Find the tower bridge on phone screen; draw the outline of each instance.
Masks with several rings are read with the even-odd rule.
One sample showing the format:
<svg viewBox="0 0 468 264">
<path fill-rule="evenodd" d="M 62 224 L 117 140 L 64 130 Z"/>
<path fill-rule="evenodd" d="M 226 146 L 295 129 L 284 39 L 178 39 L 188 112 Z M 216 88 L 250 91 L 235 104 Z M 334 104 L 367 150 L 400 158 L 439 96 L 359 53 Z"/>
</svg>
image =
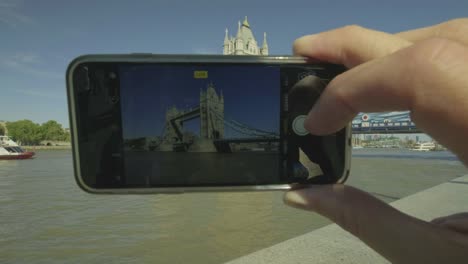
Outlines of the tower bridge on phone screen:
<svg viewBox="0 0 468 264">
<path fill-rule="evenodd" d="M 166 121 L 160 142 L 157 146 L 160 150 L 185 151 L 231 152 L 234 150 L 257 150 L 272 151 L 278 149 L 280 136 L 278 131 L 268 131 L 257 128 L 253 125 L 249 125 L 225 115 L 224 109 L 225 99 L 221 90 L 217 90 L 213 83 L 208 83 L 206 90 L 201 89 L 200 93 L 199 104 L 194 106 L 183 109 L 178 109 L 174 106 L 166 111 Z M 359 114 L 353 121 L 351 125 L 354 134 L 375 134 L 422 133 L 410 119 L 409 112 L 391 112 L 380 114 Z M 185 123 L 194 120 L 199 124 L 199 135 L 185 129 Z"/>
<path fill-rule="evenodd" d="M 161 150 L 186 151 L 203 151 L 231 152 L 236 149 L 251 150 L 258 150 L 262 149 L 265 151 L 273 150 L 277 148 L 279 144 L 279 133 L 274 131 L 268 131 L 257 128 L 253 125 L 243 123 L 226 116 L 224 111 L 225 101 L 221 90 L 217 91 L 214 84 L 209 82 L 205 90 L 200 90 L 199 104 L 194 106 L 181 109 L 174 107 L 167 110 L 166 115 L 166 119 L 160 142 L 154 146 Z M 199 129 L 199 134 L 186 129 L 186 124 L 193 120 L 198 123 Z"/>
</svg>

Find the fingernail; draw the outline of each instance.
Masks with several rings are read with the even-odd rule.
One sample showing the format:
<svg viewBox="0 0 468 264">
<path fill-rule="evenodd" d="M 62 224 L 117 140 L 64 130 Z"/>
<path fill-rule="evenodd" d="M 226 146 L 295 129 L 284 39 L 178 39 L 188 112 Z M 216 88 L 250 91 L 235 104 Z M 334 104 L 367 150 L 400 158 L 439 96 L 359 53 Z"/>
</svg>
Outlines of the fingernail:
<svg viewBox="0 0 468 264">
<path fill-rule="evenodd" d="M 310 49 L 310 44 L 309 42 L 313 40 L 317 34 L 312 34 L 314 35 L 306 35 L 298 38 L 294 41 L 293 46 L 293 54 L 301 56 L 305 56 L 307 55 L 305 52 L 305 51 Z"/>
<path fill-rule="evenodd" d="M 294 44 L 300 44 L 298 43 L 303 44 L 300 42 L 306 43 L 313 40 L 314 39 L 315 39 L 318 34 L 312 34 L 308 35 L 305 35 L 298 38 L 294 41 Z"/>
<path fill-rule="evenodd" d="M 289 191 L 285 193 L 284 199 L 285 203 L 290 206 L 300 208 L 304 208 L 307 206 L 307 202 L 302 195 L 300 195 L 298 191 Z"/>
</svg>

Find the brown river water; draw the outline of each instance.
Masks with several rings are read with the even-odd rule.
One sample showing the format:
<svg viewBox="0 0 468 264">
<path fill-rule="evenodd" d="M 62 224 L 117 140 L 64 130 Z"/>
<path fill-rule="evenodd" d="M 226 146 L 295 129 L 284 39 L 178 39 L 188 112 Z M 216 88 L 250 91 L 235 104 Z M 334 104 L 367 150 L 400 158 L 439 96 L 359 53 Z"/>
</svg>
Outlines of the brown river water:
<svg viewBox="0 0 468 264">
<path fill-rule="evenodd" d="M 35 160 L 0 161 L 0 263 L 222 263 L 327 225 L 329 221 L 315 214 L 287 207 L 282 202 L 282 192 L 209 193 L 190 193 L 171 195 L 94 195 L 83 192 L 76 185 L 73 177 L 71 152 L 67 150 L 39 151 Z M 395 200 L 466 174 L 468 170 L 449 152 L 416 153 L 412 151 L 363 149 L 354 151 L 350 178 L 346 183 L 363 189 L 388 202 Z"/>
</svg>

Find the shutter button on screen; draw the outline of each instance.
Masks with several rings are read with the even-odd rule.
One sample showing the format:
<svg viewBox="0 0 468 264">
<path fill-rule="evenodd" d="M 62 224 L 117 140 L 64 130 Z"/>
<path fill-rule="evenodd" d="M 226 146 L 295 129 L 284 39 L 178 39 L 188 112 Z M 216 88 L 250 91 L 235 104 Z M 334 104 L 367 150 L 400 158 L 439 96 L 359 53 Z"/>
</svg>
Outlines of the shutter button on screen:
<svg viewBox="0 0 468 264">
<path fill-rule="evenodd" d="M 306 115 L 298 115 L 293 121 L 292 126 L 293 130 L 297 135 L 302 136 L 309 134 L 309 132 L 305 129 L 304 124 L 306 117 Z"/>
</svg>

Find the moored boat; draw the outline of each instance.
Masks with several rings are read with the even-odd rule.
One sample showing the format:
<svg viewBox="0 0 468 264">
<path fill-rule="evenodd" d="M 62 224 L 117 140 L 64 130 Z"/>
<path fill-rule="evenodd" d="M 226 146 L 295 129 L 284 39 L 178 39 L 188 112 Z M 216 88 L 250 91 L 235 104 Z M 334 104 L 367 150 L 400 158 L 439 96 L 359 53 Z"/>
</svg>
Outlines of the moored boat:
<svg viewBox="0 0 468 264">
<path fill-rule="evenodd" d="M 421 143 L 417 143 L 411 150 L 418 151 L 431 151 L 435 150 L 436 146 L 434 142 L 419 142 Z"/>
<path fill-rule="evenodd" d="M 15 142 L 10 138 L 7 136 L 0 136 L 0 160 L 9 160 L 24 159 L 28 159 L 32 158 L 35 154 L 34 152 L 25 151 Z"/>
</svg>

